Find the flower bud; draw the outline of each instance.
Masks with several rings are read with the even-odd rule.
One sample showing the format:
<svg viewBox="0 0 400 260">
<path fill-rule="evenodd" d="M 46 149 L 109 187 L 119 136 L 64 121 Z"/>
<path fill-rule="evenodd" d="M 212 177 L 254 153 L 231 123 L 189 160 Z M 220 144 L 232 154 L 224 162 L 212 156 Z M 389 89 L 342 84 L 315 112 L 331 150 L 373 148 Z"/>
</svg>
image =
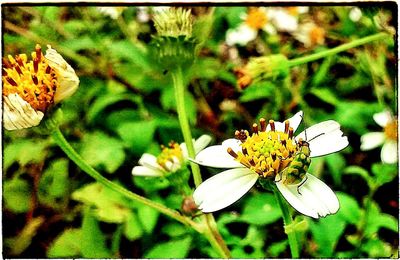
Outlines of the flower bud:
<svg viewBox="0 0 400 260">
<path fill-rule="evenodd" d="M 237 69 L 236 72 L 238 79 L 237 83 L 240 88 L 243 89 L 247 87 L 252 83 L 257 82 L 263 80 L 273 80 L 285 78 L 289 75 L 289 65 L 288 60 L 285 56 L 280 54 L 265 56 L 261 57 L 251 58 L 247 65 L 243 68 Z"/>
</svg>

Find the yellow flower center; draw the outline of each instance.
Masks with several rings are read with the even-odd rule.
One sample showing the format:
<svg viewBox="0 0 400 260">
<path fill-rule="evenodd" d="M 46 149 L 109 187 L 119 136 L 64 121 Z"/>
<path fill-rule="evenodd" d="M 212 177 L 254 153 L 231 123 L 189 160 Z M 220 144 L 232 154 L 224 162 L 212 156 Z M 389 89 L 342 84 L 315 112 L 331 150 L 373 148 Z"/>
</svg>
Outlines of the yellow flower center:
<svg viewBox="0 0 400 260">
<path fill-rule="evenodd" d="M 324 29 L 320 27 L 316 26 L 310 30 L 309 35 L 311 42 L 312 45 L 318 44 L 322 44 L 324 43 L 325 33 Z"/>
<path fill-rule="evenodd" d="M 14 59 L 10 54 L 7 59 L 3 57 L 3 74 L 2 78 L 3 86 L 3 96 L 7 96 L 10 94 L 17 94 L 35 109 L 40 111 L 45 112 L 50 105 L 54 103 L 54 95 L 58 85 L 55 72 L 48 64 L 42 53 L 40 45 L 36 45 L 35 52 L 31 53 L 32 60 L 28 61 L 26 54 L 20 54 L 15 56 Z"/>
<path fill-rule="evenodd" d="M 260 130 L 256 124 L 253 124 L 253 132 L 251 136 L 247 130 L 235 131 L 235 137 L 242 142 L 241 144 L 242 150 L 236 153 L 230 148 L 228 148 L 228 153 L 246 167 L 260 175 L 261 177 L 274 179 L 276 175 L 286 168 L 290 164 L 301 147 L 301 146 L 296 143 L 293 136 L 293 128 L 289 126 L 289 120 L 284 121 L 285 127 L 284 132 L 276 131 L 273 119 L 269 121 L 270 131 L 266 131 L 267 128 L 265 119 L 261 118 L 260 121 Z"/>
<path fill-rule="evenodd" d="M 170 142 L 168 146 L 169 147 L 161 146 L 162 150 L 160 154 L 157 158 L 157 163 L 161 166 L 167 171 L 174 171 L 182 165 L 183 159 L 182 151 L 179 145 L 180 144 L 178 144 L 174 142 Z"/>
<path fill-rule="evenodd" d="M 384 129 L 385 136 L 389 139 L 396 141 L 397 141 L 398 132 L 397 134 L 398 128 L 398 122 L 397 120 L 393 120 L 387 124 Z"/>
<path fill-rule="evenodd" d="M 285 8 L 289 14 L 293 16 L 297 16 L 299 13 L 299 8 L 297 7 L 293 7 L 293 6 L 291 7 L 287 7 Z"/>
<path fill-rule="evenodd" d="M 250 9 L 247 15 L 245 22 L 248 26 L 256 30 L 261 29 L 266 25 L 268 20 L 266 14 L 262 9 L 258 8 L 254 8 Z"/>
</svg>

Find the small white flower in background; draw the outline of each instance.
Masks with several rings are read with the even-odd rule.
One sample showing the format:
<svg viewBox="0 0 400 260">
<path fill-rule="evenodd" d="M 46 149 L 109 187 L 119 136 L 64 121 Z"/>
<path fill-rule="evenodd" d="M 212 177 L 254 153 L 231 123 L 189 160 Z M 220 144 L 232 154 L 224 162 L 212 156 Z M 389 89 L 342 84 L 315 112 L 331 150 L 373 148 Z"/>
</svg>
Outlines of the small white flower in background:
<svg viewBox="0 0 400 260">
<path fill-rule="evenodd" d="M 2 77 L 3 87 L 2 92 L 4 104 L 3 120 L 5 129 L 10 130 L 14 130 L 32 127 L 38 125 L 44 117 L 44 113 L 55 103 L 57 103 L 70 96 L 77 90 L 79 83 L 79 79 L 70 65 L 53 49 L 49 45 L 45 55 L 43 55 L 40 45 L 36 45 L 35 50 L 32 54 L 32 60 L 28 61 L 27 54 L 22 54 L 16 55 L 14 59 L 10 54 L 7 59 L 3 57 L 3 70 Z"/>
<path fill-rule="evenodd" d="M 362 12 L 360 8 L 356 7 L 352 7 L 349 13 L 349 17 L 353 22 L 357 22 L 361 19 L 362 15 Z"/>
<path fill-rule="evenodd" d="M 274 26 L 277 31 L 282 32 L 293 32 L 297 30 L 298 28 L 298 23 L 299 15 L 303 14 L 308 12 L 308 7 L 304 6 L 295 6 L 291 7 L 275 7 L 269 8 L 267 12 L 267 16 L 270 20 Z"/>
<path fill-rule="evenodd" d="M 249 8 L 248 12 L 242 16 L 243 22 L 237 28 L 229 29 L 226 34 L 226 43 L 231 46 L 236 44 L 244 46 L 245 45 L 256 38 L 259 30 L 263 30 L 270 34 L 274 34 L 275 30 L 272 25 L 268 22 L 267 13 L 267 9 L 263 7 L 257 8 Z"/>
<path fill-rule="evenodd" d="M 348 140 L 340 129 L 340 124 L 332 120 L 322 122 L 308 128 L 296 137 L 292 136 L 301 123 L 303 116 L 301 111 L 283 123 L 270 120 L 267 126 L 265 119 L 260 119 L 260 129 L 254 123 L 252 136 L 245 130 L 235 132 L 236 139 L 225 140 L 222 144 L 206 148 L 197 155 L 195 161 L 201 165 L 222 168 L 232 168 L 216 175 L 202 183 L 194 192 L 193 197 L 200 210 L 206 213 L 216 211 L 226 207 L 238 200 L 251 189 L 258 179 L 262 179 L 274 181 L 283 196 L 296 210 L 305 215 L 317 218 L 336 213 L 339 208 L 339 202 L 335 194 L 326 184 L 307 172 L 310 158 L 330 154 L 341 150 L 348 146 Z M 300 169 L 304 175 L 300 183 L 298 178 L 293 179 L 295 175 L 300 173 Z M 309 151 L 309 157 L 301 153 L 305 150 Z M 299 165 L 299 160 L 306 162 Z"/>
<path fill-rule="evenodd" d="M 391 164 L 398 162 L 398 150 L 397 146 L 398 136 L 398 121 L 393 116 L 390 111 L 382 111 L 384 112 L 377 113 L 373 115 L 374 121 L 380 126 L 384 128 L 384 132 L 372 132 L 365 134 L 361 136 L 361 145 L 360 150 L 364 151 L 370 150 L 382 146 L 381 155 L 381 159 L 383 163 Z"/>
<path fill-rule="evenodd" d="M 110 17 L 115 20 L 116 19 L 118 18 L 127 7 L 123 7 L 120 6 L 116 7 L 97 7 L 97 10 L 101 13 Z"/>
<path fill-rule="evenodd" d="M 180 169 L 184 163 L 188 160 L 188 153 L 187 148 L 185 143 L 178 145 L 177 143 L 171 142 L 168 147 L 162 146 L 162 151 L 159 156 L 155 156 L 147 153 L 143 154 L 139 161 L 139 166 L 135 166 L 132 170 L 132 174 L 136 176 L 159 177 L 164 176 L 168 173 L 174 172 Z M 201 135 L 197 140 L 193 142 L 196 154 L 206 147 L 211 141 L 211 137 L 207 135 Z"/>
<path fill-rule="evenodd" d="M 317 26 L 315 23 L 311 22 L 306 22 L 308 23 L 301 24 L 295 32 L 293 32 L 293 37 L 294 35 L 295 39 L 303 43 L 305 47 L 310 47 L 316 45 L 320 45 L 324 44 L 325 40 L 325 30 L 321 27 Z"/>
</svg>

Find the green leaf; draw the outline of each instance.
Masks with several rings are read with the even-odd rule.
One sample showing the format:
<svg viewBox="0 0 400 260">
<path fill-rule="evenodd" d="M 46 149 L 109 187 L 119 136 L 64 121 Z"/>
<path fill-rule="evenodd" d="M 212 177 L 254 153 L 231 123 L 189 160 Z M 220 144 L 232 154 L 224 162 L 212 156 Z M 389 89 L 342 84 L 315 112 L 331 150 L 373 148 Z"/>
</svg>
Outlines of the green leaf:
<svg viewBox="0 0 400 260">
<path fill-rule="evenodd" d="M 132 241 L 141 237 L 142 237 L 143 233 L 143 229 L 140 222 L 138 218 L 134 212 L 130 212 L 130 213 L 128 216 L 124 226 L 124 234 L 127 238 L 128 240 Z"/>
<path fill-rule="evenodd" d="M 283 240 L 283 241 L 272 243 L 268 248 L 267 253 L 268 251 L 268 256 L 274 257 L 274 258 L 279 256 L 279 255 L 285 251 L 288 245 L 288 241 L 287 240 Z"/>
<path fill-rule="evenodd" d="M 68 172 L 68 163 L 69 163 L 67 159 L 57 159 L 59 160 L 52 161 L 50 165 L 43 173 L 40 179 L 39 183 L 38 196 L 40 201 L 50 206 L 54 206 L 55 200 L 58 198 L 63 198 L 67 194 L 69 185 Z"/>
<path fill-rule="evenodd" d="M 106 247 L 106 242 L 105 237 L 101 230 L 100 231 L 99 225 L 96 219 L 92 214 L 92 213 L 88 206 L 84 211 L 82 223 L 81 236 L 81 250 L 83 258 L 107 258 L 111 257 L 109 250 Z"/>
<path fill-rule="evenodd" d="M 339 240 L 345 229 L 346 224 L 344 220 L 340 216 L 336 214 L 337 215 L 331 215 L 325 218 L 319 219 L 318 222 L 314 220 L 310 220 L 309 225 L 310 223 L 310 228 L 313 238 L 318 245 L 318 257 L 333 257 L 334 255 L 335 248 Z"/>
<path fill-rule="evenodd" d="M 274 93 L 274 91 L 276 87 L 273 83 L 269 82 L 260 82 L 252 84 L 243 91 L 242 94 L 239 99 L 242 102 L 248 102 L 260 99 L 263 99 L 272 97 Z"/>
<path fill-rule="evenodd" d="M 161 99 L 161 103 L 162 107 L 166 110 L 170 110 L 177 111 L 175 99 L 175 92 L 174 88 L 165 88 L 162 90 Z M 194 99 L 193 95 L 186 91 L 184 95 L 185 95 L 185 109 L 189 120 L 192 124 L 196 122 L 196 114 L 197 112 L 195 99 Z"/>
<path fill-rule="evenodd" d="M 392 258 L 392 248 L 390 244 L 375 238 L 376 239 L 371 239 L 369 240 L 365 243 L 363 243 L 361 248 L 363 252 L 367 253 L 369 258 Z"/>
<path fill-rule="evenodd" d="M 65 40 L 66 41 L 61 42 L 60 46 L 64 47 L 76 52 L 82 50 L 87 50 L 96 49 L 98 46 L 94 40 L 93 42 L 93 39 L 86 35 L 82 37 Z"/>
<path fill-rule="evenodd" d="M 137 206 L 138 210 L 138 217 L 143 226 L 144 231 L 149 234 L 151 234 L 156 226 L 158 219 L 160 213 L 156 210 L 147 206 L 142 204 L 138 204 Z"/>
<path fill-rule="evenodd" d="M 230 8 L 218 9 L 218 11 L 223 11 L 225 14 L 230 28 L 234 28 L 238 26 L 241 22 L 242 24 L 242 18 L 241 18 L 244 13 L 245 15 L 247 11 L 246 7 L 232 7 Z"/>
<path fill-rule="evenodd" d="M 129 147 L 132 152 L 137 155 L 141 155 L 147 148 L 153 140 L 154 133 L 156 129 L 156 125 L 154 119 L 149 121 L 125 122 L 118 125 L 116 130 L 118 134 L 124 142 L 127 147 Z"/>
<path fill-rule="evenodd" d="M 333 92 L 331 88 L 329 88 L 313 87 L 310 92 L 316 96 L 323 101 L 330 104 L 335 106 L 338 104 L 339 100 Z"/>
<path fill-rule="evenodd" d="M 186 258 L 189 252 L 191 243 L 192 242 L 192 238 L 188 236 L 185 237 L 179 240 L 172 240 L 168 242 L 160 243 L 154 246 L 154 247 L 144 254 L 144 258 Z"/>
<path fill-rule="evenodd" d="M 50 246 L 47 252 L 47 257 L 52 258 L 66 258 L 81 257 L 82 237 L 82 231 L 79 229 L 66 229 L 61 235 L 56 238 L 54 242 Z"/>
<path fill-rule="evenodd" d="M 335 185 L 340 185 L 341 179 L 341 175 L 343 170 L 346 165 L 346 162 L 342 154 L 337 153 L 333 153 L 326 156 L 323 158 L 326 160 L 329 171 L 331 174 L 333 178 Z"/>
<path fill-rule="evenodd" d="M 102 167 L 108 173 L 114 173 L 121 165 L 125 159 L 125 155 L 123 143 L 119 140 L 109 136 L 102 132 L 94 132 L 85 134 L 81 144 L 81 155 L 85 161 L 94 167 Z"/>
<path fill-rule="evenodd" d="M 368 171 L 363 168 L 359 166 L 347 166 L 343 171 L 344 174 L 352 174 L 361 176 L 367 183 L 370 189 L 374 184 L 374 181 L 372 177 L 369 175 Z"/>
<path fill-rule="evenodd" d="M 3 152 L 4 164 L 3 163 L 4 170 L 8 169 L 14 162 L 18 162 L 21 166 L 25 166 L 29 163 L 37 163 L 42 162 L 45 158 L 47 153 L 47 149 L 50 143 L 46 140 L 42 140 L 34 139 L 36 140 L 23 139 L 18 140 L 14 140 L 11 144 L 6 144 Z"/>
<path fill-rule="evenodd" d="M 345 220 L 347 222 L 352 224 L 356 224 L 360 221 L 361 217 L 361 210 L 356 200 L 351 196 L 347 194 L 341 192 L 337 192 L 336 195 L 338 196 L 340 204 L 340 208 L 338 213 L 336 214 Z"/>
<path fill-rule="evenodd" d="M 119 58 L 127 60 L 133 64 L 137 65 L 147 70 L 151 70 L 151 64 L 149 63 L 149 59 L 147 55 L 147 52 L 145 48 L 141 48 L 140 46 L 135 44 L 128 40 L 124 40 L 122 41 L 116 41 L 111 44 L 108 44 L 107 47 L 109 48 L 109 52 L 113 54 L 113 57 Z"/>
<path fill-rule="evenodd" d="M 278 220 L 281 216 L 281 212 L 279 208 L 276 203 L 275 199 L 273 195 L 269 193 L 258 193 L 251 197 L 247 200 L 243 210 L 243 214 L 238 218 L 242 221 L 246 222 L 250 224 L 259 225 L 264 225 L 268 224 L 273 223 Z"/>
<path fill-rule="evenodd" d="M 398 231 L 398 220 L 394 217 L 391 215 L 384 213 L 381 212 L 379 207 L 376 203 L 372 201 L 371 204 L 369 211 L 364 213 L 364 214 L 368 214 L 367 222 L 364 227 L 360 228 L 364 228 L 364 232 L 367 237 L 372 236 L 378 232 L 381 227 L 385 228 L 393 231 L 397 233 Z"/>
<path fill-rule="evenodd" d="M 16 177 L 12 179 L 4 181 L 3 191 L 3 195 L 5 207 L 15 213 L 23 213 L 27 212 L 30 208 L 31 198 L 31 188 L 29 184 L 26 180 Z"/>
<path fill-rule="evenodd" d="M 374 175 L 375 185 L 379 187 L 386 183 L 390 182 L 396 178 L 398 174 L 398 169 L 396 164 L 390 164 L 374 163 L 371 168 L 372 172 Z"/>
</svg>

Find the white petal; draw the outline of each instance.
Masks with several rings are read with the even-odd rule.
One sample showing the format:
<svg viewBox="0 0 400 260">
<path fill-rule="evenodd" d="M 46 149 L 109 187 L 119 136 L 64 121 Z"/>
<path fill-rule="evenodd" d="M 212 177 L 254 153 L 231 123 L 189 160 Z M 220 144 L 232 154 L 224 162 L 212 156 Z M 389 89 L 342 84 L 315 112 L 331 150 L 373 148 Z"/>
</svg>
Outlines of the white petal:
<svg viewBox="0 0 400 260">
<path fill-rule="evenodd" d="M 196 157 L 194 161 L 195 162 L 202 165 L 207 166 L 219 168 L 229 168 L 244 167 L 243 165 L 236 161 L 234 159 L 231 155 L 228 154 L 227 149 L 224 145 L 214 145 L 216 146 L 211 146 L 199 152 Z"/>
<path fill-rule="evenodd" d="M 163 168 L 157 163 L 157 157 L 154 156 L 154 155 L 146 153 L 144 153 L 141 158 L 140 158 L 138 163 L 141 165 L 146 167 L 149 168 L 157 170 L 161 170 L 162 172 Z"/>
<path fill-rule="evenodd" d="M 158 177 L 163 176 L 163 172 L 153 168 L 149 168 L 144 166 L 135 166 L 132 170 L 132 175 L 137 176 L 143 176 L 154 177 Z"/>
<path fill-rule="evenodd" d="M 397 142 L 389 140 L 387 140 L 384 144 L 381 151 L 381 158 L 382 162 L 389 164 L 392 164 L 397 162 L 398 160 L 398 153 Z"/>
<path fill-rule="evenodd" d="M 299 111 L 292 117 L 288 119 L 289 123 L 289 126 L 293 128 L 294 132 L 296 131 L 301 122 L 303 118 L 303 111 Z M 285 124 L 282 122 L 277 121 L 273 124 L 275 124 L 275 130 L 278 131 L 284 132 L 285 128 Z M 269 124 L 268 123 L 266 130 L 266 131 L 270 131 L 271 129 Z"/>
<path fill-rule="evenodd" d="M 18 94 L 11 94 L 7 96 L 3 96 L 4 104 L 4 110 L 3 114 L 4 126 L 7 130 L 13 130 L 27 128 L 35 126 L 39 124 L 44 116 L 43 112 L 34 110 L 31 105 L 20 97 Z"/>
<path fill-rule="evenodd" d="M 339 208 L 339 202 L 337 197 L 333 191 L 323 182 L 311 174 L 307 173 L 307 179 L 303 185 L 302 184 L 298 191 L 297 185 L 285 185 L 281 182 L 277 182 L 276 184 L 279 190 L 291 206 L 301 213 L 308 216 L 315 218 L 324 217 L 329 214 L 333 214 L 337 212 Z"/>
<path fill-rule="evenodd" d="M 392 117 L 391 112 L 387 110 L 384 111 L 379 113 L 374 114 L 373 117 L 373 118 L 378 125 L 382 127 L 385 127 L 389 122 L 393 120 Z"/>
<path fill-rule="evenodd" d="M 301 133 L 296 137 L 296 140 L 302 139 L 308 141 L 310 145 L 311 157 L 315 157 L 325 155 L 339 151 L 343 149 L 349 145 L 347 137 L 343 136 L 342 137 L 343 133 L 340 129 L 340 124 L 333 120 L 329 120 L 314 125 L 308 128 Z"/>
<path fill-rule="evenodd" d="M 195 151 L 196 155 L 198 153 L 205 148 L 206 148 L 211 141 L 212 139 L 212 137 L 208 135 L 202 135 L 195 141 L 194 146 Z"/>
<path fill-rule="evenodd" d="M 52 49 L 50 45 L 46 46 L 48 47 L 45 57 L 50 67 L 56 71 L 57 77 L 57 81 L 59 82 L 59 86 L 55 93 L 54 99 L 55 103 L 57 103 L 66 98 L 72 95 L 77 90 L 79 83 L 79 79 L 76 74 L 74 70 L 64 59 L 56 50 Z"/>
<path fill-rule="evenodd" d="M 238 28 L 233 29 L 229 29 L 226 34 L 226 43 L 230 46 L 237 44 L 244 46 L 245 45 L 249 42 L 253 40 L 257 37 L 257 31 L 250 27 L 245 24 L 241 24 Z"/>
<path fill-rule="evenodd" d="M 244 169 L 233 169 L 225 171 L 214 176 L 204 182 L 194 191 L 193 196 L 195 202 L 201 211 L 206 212 L 206 213 L 216 211 L 226 207 L 237 201 L 254 185 L 258 178 L 258 174 L 255 173 L 248 169 Z"/>
<path fill-rule="evenodd" d="M 363 151 L 370 150 L 375 148 L 383 144 L 385 139 L 385 136 L 383 132 L 371 132 L 361 136 L 361 144 L 360 149 Z"/>
<path fill-rule="evenodd" d="M 238 139 L 230 138 L 232 139 L 228 139 L 222 142 L 222 145 L 225 149 L 226 147 L 225 151 L 229 148 L 230 148 L 234 151 L 237 152 L 242 150 L 241 145 L 241 141 L 237 140 Z"/>
</svg>

